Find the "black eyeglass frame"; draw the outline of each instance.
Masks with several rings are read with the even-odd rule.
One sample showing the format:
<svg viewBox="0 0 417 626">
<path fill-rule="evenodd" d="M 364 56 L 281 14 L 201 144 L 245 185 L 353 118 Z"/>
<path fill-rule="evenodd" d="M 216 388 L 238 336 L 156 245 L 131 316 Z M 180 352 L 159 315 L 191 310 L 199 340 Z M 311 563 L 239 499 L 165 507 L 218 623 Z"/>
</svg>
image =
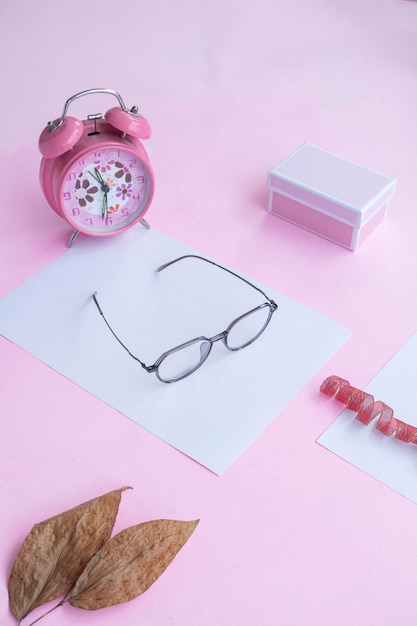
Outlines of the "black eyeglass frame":
<svg viewBox="0 0 417 626">
<path fill-rule="evenodd" d="M 256 290 L 264 296 L 267 301 L 234 319 L 225 330 L 209 338 L 203 336 L 197 337 L 181 344 L 161 354 L 153 365 L 147 365 L 140 359 L 132 353 L 116 334 L 106 318 L 98 301 L 97 296 L 97 291 L 92 294 L 92 298 L 99 312 L 108 328 L 115 338 L 131 357 L 138 362 L 147 373 L 155 373 L 158 379 L 164 383 L 170 383 L 179 381 L 187 377 L 199 369 L 208 357 L 215 342 L 221 341 L 229 351 L 237 351 L 246 347 L 258 339 L 268 325 L 274 312 L 279 308 L 276 302 L 267 296 L 264 291 L 243 277 L 229 269 L 222 266 L 209 259 L 196 255 L 183 255 L 158 267 L 155 271 L 159 272 L 183 259 L 192 258 L 201 260 L 211 264 L 229 273 L 247 284 Z M 210 345 L 205 354 L 198 363 L 194 367 L 177 377 L 170 379 L 165 379 L 160 376 L 159 367 L 166 358 L 171 355 L 198 342 L 206 342 Z M 262 327 L 254 337 L 238 347 L 230 347 L 227 342 L 228 335 L 234 326 L 241 321 L 255 312 L 266 307 L 270 308 L 266 321 Z"/>
</svg>

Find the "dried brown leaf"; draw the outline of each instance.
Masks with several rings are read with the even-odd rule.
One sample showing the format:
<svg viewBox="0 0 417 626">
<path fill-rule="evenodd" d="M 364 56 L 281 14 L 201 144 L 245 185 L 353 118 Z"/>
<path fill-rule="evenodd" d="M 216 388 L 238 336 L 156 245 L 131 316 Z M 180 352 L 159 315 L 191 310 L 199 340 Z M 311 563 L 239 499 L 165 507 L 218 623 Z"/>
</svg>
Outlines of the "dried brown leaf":
<svg viewBox="0 0 417 626">
<path fill-rule="evenodd" d="M 37 607 L 56 598 L 69 591 L 91 558 L 110 537 L 115 521 L 119 506 L 122 492 L 130 487 L 124 487 L 93 499 L 63 513 L 35 525 L 24 541 L 13 564 L 8 584 L 10 608 L 15 616 L 20 620 Z"/>
<path fill-rule="evenodd" d="M 87 565 L 74 587 L 69 601 L 72 606 L 88 610 L 94 610 L 125 602 L 134 598 L 146 591 L 163 572 L 186 542 L 198 524 L 198 520 L 189 522 L 170 520 L 155 520 L 128 528 L 109 540 Z"/>
</svg>

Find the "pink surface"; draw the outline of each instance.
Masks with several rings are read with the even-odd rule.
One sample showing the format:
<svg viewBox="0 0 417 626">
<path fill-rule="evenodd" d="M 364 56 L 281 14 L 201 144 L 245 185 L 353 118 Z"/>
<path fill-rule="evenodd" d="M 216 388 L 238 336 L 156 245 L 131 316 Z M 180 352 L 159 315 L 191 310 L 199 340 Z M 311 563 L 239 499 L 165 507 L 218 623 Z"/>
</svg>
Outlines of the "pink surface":
<svg viewBox="0 0 417 626">
<path fill-rule="evenodd" d="M 120 92 L 129 108 L 136 103 L 154 130 L 148 148 L 156 180 L 155 197 L 147 218 L 155 228 L 329 316 L 354 330 L 354 336 L 221 479 L 215 476 L 5 340 L 0 339 L 1 437 L 1 547 L 0 622 L 6 626 L 17 623 L 9 612 L 6 583 L 16 550 L 33 523 L 101 493 L 128 483 L 136 489 L 124 494 L 117 528 L 160 517 L 201 520 L 196 532 L 169 569 L 143 596 L 127 604 L 89 614 L 66 606 L 43 620 L 45 624 L 226 626 L 235 625 L 407 625 L 412 623 L 417 544 L 416 505 L 314 443 L 341 410 L 318 393 L 321 381 L 334 372 L 363 388 L 417 327 L 415 178 L 417 149 L 415 58 L 417 53 L 417 3 L 403 0 L 353 0 L 347 3 L 318 0 L 263 0 L 255 5 L 236 1 L 124 3 L 117 14 L 113 3 L 74 0 L 69 9 L 49 0 L 29 3 L 18 0 L 0 4 L 3 123 L 0 136 L 3 198 L 0 256 L 0 295 L 8 291 L 62 253 L 71 230 L 48 206 L 39 188 L 37 139 L 46 122 L 59 116 L 65 99 L 84 88 L 107 86 Z M 267 213 L 266 171 L 306 141 L 399 179 L 387 220 L 353 253 Z M 73 103 L 72 116 L 109 109 L 98 95 L 87 111 L 85 101 Z"/>
</svg>

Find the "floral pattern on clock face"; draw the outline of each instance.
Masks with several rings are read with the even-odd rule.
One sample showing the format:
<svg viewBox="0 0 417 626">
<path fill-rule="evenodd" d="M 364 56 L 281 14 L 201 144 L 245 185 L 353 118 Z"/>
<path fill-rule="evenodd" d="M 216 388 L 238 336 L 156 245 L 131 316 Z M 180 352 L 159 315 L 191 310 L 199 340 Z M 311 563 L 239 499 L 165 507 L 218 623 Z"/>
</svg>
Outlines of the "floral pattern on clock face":
<svg viewBox="0 0 417 626">
<path fill-rule="evenodd" d="M 127 226 L 138 218 L 145 207 L 151 191 L 151 184 L 148 170 L 145 164 L 131 152 L 121 149 L 112 148 L 87 155 L 76 164 L 72 168 L 68 173 L 63 188 L 63 206 L 66 213 L 75 226 L 91 232 L 109 232 L 118 230 Z"/>
</svg>

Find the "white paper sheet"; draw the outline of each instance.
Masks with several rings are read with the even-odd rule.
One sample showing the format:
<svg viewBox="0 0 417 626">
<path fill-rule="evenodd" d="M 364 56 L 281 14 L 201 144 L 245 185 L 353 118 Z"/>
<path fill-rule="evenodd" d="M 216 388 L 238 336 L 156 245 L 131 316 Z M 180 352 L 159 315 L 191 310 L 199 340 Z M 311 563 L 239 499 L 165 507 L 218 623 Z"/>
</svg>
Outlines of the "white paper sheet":
<svg viewBox="0 0 417 626">
<path fill-rule="evenodd" d="M 417 504 L 417 446 L 400 441 L 391 436 L 387 437 L 375 428 L 376 419 L 367 426 L 355 419 L 356 413 L 346 408 L 342 413 L 318 440 L 320 444 L 411 500 Z M 365 389 L 369 393 L 377 400 L 381 400 L 393 409 L 395 417 L 410 425 L 417 426 L 417 414 L 415 410 L 416 390 L 417 335 L 416 332 L 393 357 Z M 355 388 L 355 381 L 349 380 L 350 384 Z"/>
<path fill-rule="evenodd" d="M 262 295 L 234 277 L 211 265 L 194 260 L 182 261 L 157 274 L 156 267 L 178 256 L 196 252 L 153 230 L 147 231 L 140 225 L 116 237 L 84 240 L 0 300 L 0 333 L 91 393 L 220 476 L 350 336 L 350 330 L 264 286 L 264 291 L 280 305 L 264 334 L 253 344 L 238 352 L 229 352 L 221 342 L 216 343 L 206 363 L 192 376 L 174 384 L 162 384 L 154 374 L 148 374 L 127 354 L 110 333 L 92 301 L 92 293 L 97 290 L 102 308 L 110 323 L 131 351 L 150 365 L 162 352 L 199 335 L 212 336 L 224 330 L 232 319 L 262 302 Z"/>
</svg>

